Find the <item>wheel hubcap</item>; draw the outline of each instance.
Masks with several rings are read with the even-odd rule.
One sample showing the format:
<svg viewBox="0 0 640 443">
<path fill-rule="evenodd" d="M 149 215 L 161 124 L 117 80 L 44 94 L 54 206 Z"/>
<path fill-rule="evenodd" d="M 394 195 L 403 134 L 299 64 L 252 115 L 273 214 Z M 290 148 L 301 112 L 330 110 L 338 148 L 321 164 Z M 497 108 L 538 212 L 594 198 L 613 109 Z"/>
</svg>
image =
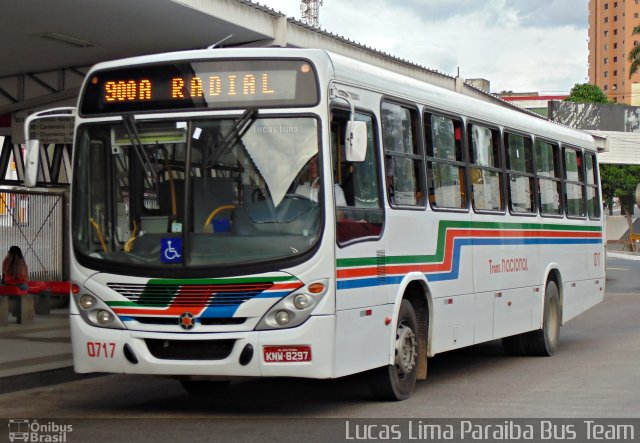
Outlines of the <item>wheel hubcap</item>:
<svg viewBox="0 0 640 443">
<path fill-rule="evenodd" d="M 409 327 L 403 324 L 400 324 L 397 331 L 396 346 L 396 352 L 395 365 L 400 375 L 407 375 L 412 371 L 415 365 L 416 355 L 416 348 L 417 350 L 415 335 Z"/>
<path fill-rule="evenodd" d="M 555 344 L 557 340 L 558 336 L 558 331 L 559 315 L 557 306 L 554 302 L 549 305 L 548 328 L 548 337 L 551 342 Z"/>
</svg>

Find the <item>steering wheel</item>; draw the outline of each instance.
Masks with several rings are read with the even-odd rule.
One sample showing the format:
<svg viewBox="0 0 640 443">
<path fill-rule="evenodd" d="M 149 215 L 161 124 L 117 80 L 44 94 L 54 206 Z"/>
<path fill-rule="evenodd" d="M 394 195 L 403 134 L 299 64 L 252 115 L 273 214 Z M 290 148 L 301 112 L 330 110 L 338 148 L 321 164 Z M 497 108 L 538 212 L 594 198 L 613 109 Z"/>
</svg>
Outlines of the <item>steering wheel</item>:
<svg viewBox="0 0 640 443">
<path fill-rule="evenodd" d="M 311 197 L 300 194 L 290 193 L 286 193 L 288 194 L 285 194 L 284 198 L 288 198 L 295 199 L 304 200 L 317 204 L 317 201 L 313 200 Z"/>
</svg>

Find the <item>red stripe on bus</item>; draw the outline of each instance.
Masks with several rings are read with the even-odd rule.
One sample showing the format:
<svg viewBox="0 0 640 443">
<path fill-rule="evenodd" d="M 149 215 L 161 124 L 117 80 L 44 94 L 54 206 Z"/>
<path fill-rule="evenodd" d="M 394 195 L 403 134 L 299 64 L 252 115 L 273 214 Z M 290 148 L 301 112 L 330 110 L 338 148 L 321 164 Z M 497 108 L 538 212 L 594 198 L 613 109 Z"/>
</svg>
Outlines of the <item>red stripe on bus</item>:
<svg viewBox="0 0 640 443">
<path fill-rule="evenodd" d="M 471 237 L 485 238 L 490 237 L 539 238 L 601 238 L 601 232 L 565 231 L 535 230 L 493 230 L 487 229 L 483 230 L 463 229 L 447 229 L 445 241 L 445 254 L 442 263 L 424 264 L 390 265 L 386 266 L 386 274 L 404 274 L 410 272 L 423 272 L 421 273 L 450 271 L 452 267 L 453 254 L 451 253 L 453 249 L 453 243 L 456 238 Z M 375 267 L 370 267 L 338 270 L 337 275 L 338 279 L 366 277 L 376 276 L 379 268 Z"/>
</svg>

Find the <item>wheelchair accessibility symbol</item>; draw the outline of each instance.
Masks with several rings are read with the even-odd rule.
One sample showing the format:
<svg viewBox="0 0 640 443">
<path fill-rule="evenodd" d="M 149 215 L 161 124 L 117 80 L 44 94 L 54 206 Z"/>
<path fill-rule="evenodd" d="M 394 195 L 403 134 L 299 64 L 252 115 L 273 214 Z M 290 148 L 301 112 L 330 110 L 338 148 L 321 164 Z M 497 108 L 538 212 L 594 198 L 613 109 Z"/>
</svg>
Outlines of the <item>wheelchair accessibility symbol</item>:
<svg viewBox="0 0 640 443">
<path fill-rule="evenodd" d="M 182 263 L 182 239 L 178 238 L 162 238 L 161 241 L 161 263 Z"/>
</svg>

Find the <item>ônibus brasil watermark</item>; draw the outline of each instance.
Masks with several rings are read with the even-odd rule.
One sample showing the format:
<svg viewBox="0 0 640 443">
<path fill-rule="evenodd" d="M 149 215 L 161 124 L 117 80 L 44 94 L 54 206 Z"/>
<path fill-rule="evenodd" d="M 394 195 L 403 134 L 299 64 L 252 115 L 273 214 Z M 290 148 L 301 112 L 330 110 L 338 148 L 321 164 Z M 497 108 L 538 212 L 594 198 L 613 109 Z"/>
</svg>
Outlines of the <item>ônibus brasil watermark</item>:
<svg viewBox="0 0 640 443">
<path fill-rule="evenodd" d="M 73 426 L 69 424 L 59 424 L 53 421 L 41 422 L 37 420 L 23 419 L 9 419 L 8 424 L 9 442 L 48 443 L 63 443 L 67 442 L 68 435 L 73 431 Z"/>
</svg>

